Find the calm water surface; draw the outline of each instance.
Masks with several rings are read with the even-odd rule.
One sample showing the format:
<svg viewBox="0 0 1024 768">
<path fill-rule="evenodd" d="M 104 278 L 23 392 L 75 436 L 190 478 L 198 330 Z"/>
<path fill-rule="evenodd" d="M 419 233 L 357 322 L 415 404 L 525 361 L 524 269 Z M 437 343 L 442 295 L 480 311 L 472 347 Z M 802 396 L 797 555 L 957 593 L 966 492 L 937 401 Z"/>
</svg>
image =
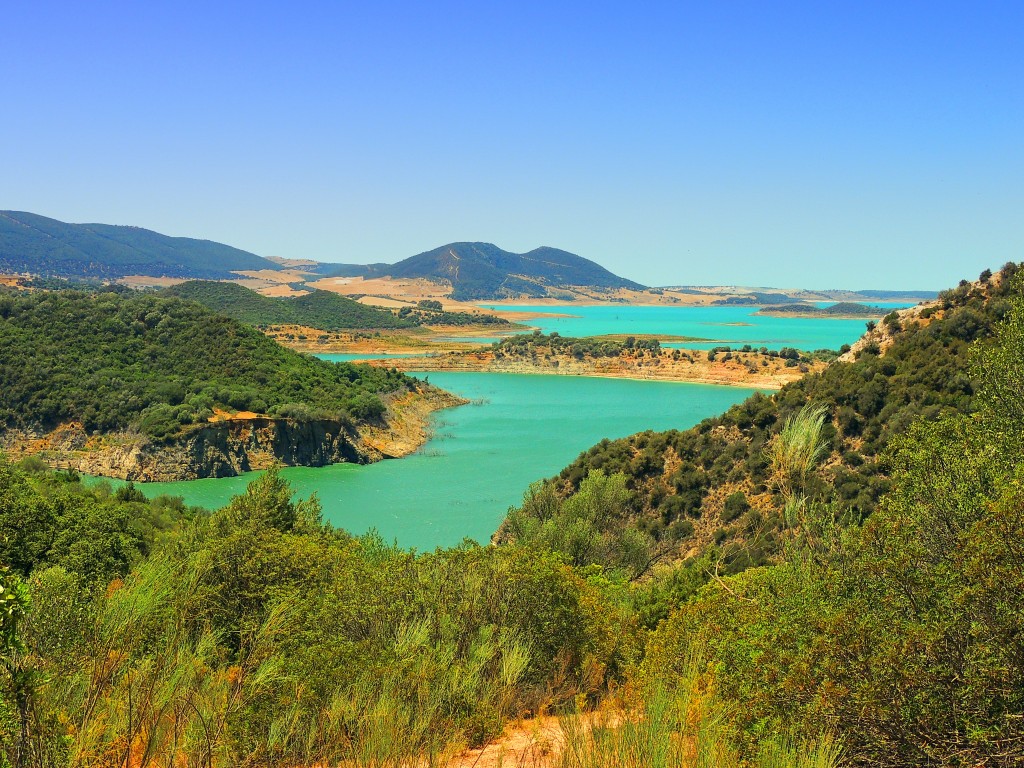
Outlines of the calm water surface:
<svg viewBox="0 0 1024 768">
<path fill-rule="evenodd" d="M 836 349 L 859 338 L 865 330 L 865 320 L 775 317 L 755 315 L 759 307 L 698 307 L 564 304 L 536 306 L 480 305 L 489 308 L 536 313 L 536 317 L 525 322 L 547 333 L 554 331 L 564 336 L 577 337 L 610 334 L 667 334 L 706 339 L 708 342 L 689 342 L 679 345 L 692 348 L 709 348 L 720 344 L 735 345 L 748 344 L 776 349 L 786 346 L 812 351 L 818 349 Z M 557 313 L 573 317 L 554 317 Z"/>
<path fill-rule="evenodd" d="M 319 494 L 327 521 L 358 534 L 376 528 L 386 539 L 420 549 L 454 545 L 466 537 L 486 542 L 510 506 L 519 503 L 529 483 L 556 473 L 581 452 L 604 438 L 617 438 L 647 429 L 687 428 L 703 418 L 721 412 L 748 396 L 753 390 L 691 384 L 559 376 L 470 373 L 430 373 L 430 382 L 471 399 L 474 404 L 434 414 L 435 436 L 419 453 L 402 459 L 363 466 L 341 464 L 323 468 L 289 468 L 282 471 L 300 495 Z M 860 337 L 865 321 L 760 317 L 752 307 L 694 307 L 590 306 L 569 304 L 560 306 L 522 306 L 501 308 L 538 313 L 532 325 L 567 336 L 618 334 L 668 334 L 709 339 L 707 343 L 687 343 L 683 346 L 710 347 L 719 344 L 835 349 Z M 253 479 L 251 474 L 243 477 L 143 485 L 147 494 L 167 493 L 184 496 L 188 503 L 216 509 Z M 338 362 L 370 355 L 323 355 Z"/>
<path fill-rule="evenodd" d="M 529 483 L 557 473 L 581 452 L 604 438 L 618 438 L 646 429 L 685 428 L 746 398 L 753 390 L 731 387 L 560 376 L 471 373 L 429 373 L 429 382 L 473 400 L 474 404 L 435 413 L 435 436 L 420 452 L 406 458 L 362 466 L 342 464 L 321 468 L 287 468 L 282 472 L 301 497 L 317 492 L 329 522 L 357 534 L 375 528 L 388 540 L 396 540 L 402 546 L 425 549 L 456 544 L 465 537 L 485 542 L 498 526 L 509 506 L 519 503 Z M 216 509 L 242 490 L 255 474 L 240 477 L 139 485 L 149 495 L 164 493 L 183 496 L 187 503 Z"/>
</svg>

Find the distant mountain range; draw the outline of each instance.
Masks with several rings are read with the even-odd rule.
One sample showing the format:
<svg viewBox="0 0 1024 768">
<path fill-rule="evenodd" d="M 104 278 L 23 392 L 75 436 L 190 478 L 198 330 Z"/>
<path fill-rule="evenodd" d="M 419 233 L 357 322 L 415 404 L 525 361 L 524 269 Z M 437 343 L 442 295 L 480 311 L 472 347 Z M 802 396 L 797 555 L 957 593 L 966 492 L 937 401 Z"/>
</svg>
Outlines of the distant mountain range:
<svg viewBox="0 0 1024 768">
<path fill-rule="evenodd" d="M 279 264 L 251 253 L 212 241 L 168 236 L 137 227 L 100 224 L 71 224 L 30 213 L 14 211 L 0 211 L 0 272 L 29 273 L 48 276 L 110 279 L 132 275 L 209 278 L 232 278 L 234 271 L 271 269 L 278 270 L 282 268 Z"/>
<path fill-rule="evenodd" d="M 544 246 L 524 254 L 511 253 L 488 243 L 452 243 L 391 264 L 353 265 L 270 259 L 212 241 L 173 237 L 137 227 L 96 224 L 69 224 L 28 212 L 0 211 L 0 272 L 29 273 L 48 276 L 113 279 L 131 275 L 184 278 L 231 279 L 237 271 L 295 268 L 316 275 L 419 278 L 452 285 L 452 298 L 461 300 L 552 296 L 552 289 L 570 286 L 640 289 L 644 286 L 617 276 L 588 259 L 557 249 Z"/>
<path fill-rule="evenodd" d="M 310 282 L 323 276 L 418 279 L 451 285 L 453 299 L 464 301 L 548 297 L 573 299 L 571 288 L 608 290 L 625 289 L 642 290 L 644 286 L 618 276 L 593 261 L 557 248 L 541 247 L 522 254 L 509 252 L 487 242 L 454 242 L 394 263 L 348 264 L 264 257 L 213 241 L 169 236 L 137 227 L 100 224 L 70 224 L 28 212 L 0 211 L 0 273 L 26 273 L 43 276 L 113 280 L 132 275 L 155 277 L 214 279 L 238 279 L 238 271 L 291 270 L 308 275 Z M 780 291 L 768 289 L 732 289 L 714 303 L 757 305 L 778 304 L 810 300 L 895 300 L 933 296 L 933 291 Z M 667 289 L 686 294 L 710 294 L 707 288 L 684 286 Z"/>
<path fill-rule="evenodd" d="M 461 242 L 446 245 L 410 257 L 395 264 L 337 265 L 332 274 L 339 276 L 356 276 L 406 278 L 418 278 L 449 283 L 453 287 L 452 298 L 458 300 L 471 300 L 516 297 L 542 297 L 557 294 L 557 289 L 572 286 L 612 289 L 644 289 L 642 285 L 617 276 L 594 262 L 574 254 L 551 247 L 541 247 L 523 254 L 508 252 L 490 243 L 476 242 Z"/>
</svg>

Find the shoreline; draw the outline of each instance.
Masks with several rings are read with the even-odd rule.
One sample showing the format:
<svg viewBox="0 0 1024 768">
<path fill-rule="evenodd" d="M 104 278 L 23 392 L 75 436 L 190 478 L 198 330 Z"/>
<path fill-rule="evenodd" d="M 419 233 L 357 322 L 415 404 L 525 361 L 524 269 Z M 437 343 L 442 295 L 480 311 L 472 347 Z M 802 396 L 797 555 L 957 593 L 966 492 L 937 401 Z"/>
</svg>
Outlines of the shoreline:
<svg viewBox="0 0 1024 768">
<path fill-rule="evenodd" d="M 671 357 L 674 350 L 662 350 L 658 357 L 612 357 L 576 359 L 568 355 L 552 355 L 546 358 L 498 358 L 492 351 L 458 352 L 409 358 L 367 359 L 364 364 L 396 369 L 406 373 L 478 372 L 483 373 L 574 376 L 643 381 L 661 381 L 776 390 L 811 373 L 824 369 L 827 363 L 819 362 L 789 367 L 781 359 L 764 356 L 754 352 L 737 354 L 729 359 L 707 360 L 707 352 L 695 350 L 681 350 L 678 358 Z"/>
<path fill-rule="evenodd" d="M 79 422 L 67 422 L 50 431 L 8 430 L 0 436 L 0 447 L 11 462 L 37 455 L 54 469 L 72 469 L 87 475 L 140 482 L 169 482 L 215 477 L 229 477 L 274 466 L 324 466 L 337 463 L 367 464 L 411 455 L 430 439 L 430 414 L 440 410 L 466 404 L 470 401 L 423 382 L 417 388 L 383 397 L 388 409 L 379 423 L 348 424 L 342 421 L 299 422 L 257 414 L 235 415 L 192 427 L 170 442 L 155 442 L 146 436 L 126 430 L 89 436 Z"/>
</svg>

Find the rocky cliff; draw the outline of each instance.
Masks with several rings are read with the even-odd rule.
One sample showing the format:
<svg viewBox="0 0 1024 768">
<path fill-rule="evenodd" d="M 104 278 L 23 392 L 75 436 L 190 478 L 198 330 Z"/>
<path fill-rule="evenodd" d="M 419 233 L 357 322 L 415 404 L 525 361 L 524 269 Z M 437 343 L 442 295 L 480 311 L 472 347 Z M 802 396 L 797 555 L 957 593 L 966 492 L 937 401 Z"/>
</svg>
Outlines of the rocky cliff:
<svg viewBox="0 0 1024 768">
<path fill-rule="evenodd" d="M 428 439 L 428 416 L 432 411 L 465 403 L 462 399 L 433 387 L 392 396 L 385 415 L 379 422 L 358 424 L 338 421 L 299 421 L 254 415 L 193 426 L 171 441 L 156 441 L 136 433 L 122 432 L 89 436 L 79 423 L 66 423 L 53 430 L 11 430 L 0 436 L 0 447 L 13 459 L 37 454 L 55 468 L 71 468 L 90 474 L 139 481 L 167 481 L 232 476 L 251 470 L 264 469 L 277 464 L 289 466 L 322 466 L 340 462 L 365 463 L 408 455 Z"/>
</svg>

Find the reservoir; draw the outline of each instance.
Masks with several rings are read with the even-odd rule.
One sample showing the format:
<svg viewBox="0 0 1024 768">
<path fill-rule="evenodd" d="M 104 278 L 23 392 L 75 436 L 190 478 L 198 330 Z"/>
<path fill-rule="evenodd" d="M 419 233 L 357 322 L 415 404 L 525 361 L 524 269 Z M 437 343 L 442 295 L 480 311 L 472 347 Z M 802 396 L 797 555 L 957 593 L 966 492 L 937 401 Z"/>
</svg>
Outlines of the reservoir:
<svg viewBox="0 0 1024 768">
<path fill-rule="evenodd" d="M 809 351 L 824 349 L 836 350 L 844 344 L 852 343 L 863 334 L 868 318 L 852 319 L 777 317 L 755 314 L 760 307 L 720 307 L 562 304 L 558 305 L 480 305 L 486 307 L 535 315 L 530 319 L 522 321 L 547 333 L 556 332 L 563 336 L 578 337 L 611 334 L 666 334 L 708 340 L 667 345 L 706 349 L 719 345 L 764 347 L 777 350 L 784 346 Z"/>
<path fill-rule="evenodd" d="M 471 400 L 472 404 L 433 414 L 434 436 L 417 454 L 365 466 L 342 464 L 319 468 L 293 467 L 282 471 L 300 497 L 318 494 L 326 520 L 357 535 L 375 528 L 387 541 L 422 550 L 455 545 L 466 537 L 486 543 L 512 505 L 518 505 L 531 482 L 555 475 L 581 453 L 604 438 L 614 439 L 645 430 L 685 429 L 747 398 L 754 390 L 733 387 L 566 376 L 447 372 L 426 375 L 430 382 Z M 755 316 L 755 307 L 580 306 L 576 305 L 504 307 L 537 314 L 530 324 L 568 336 L 615 334 L 667 334 L 714 339 L 705 344 L 687 342 L 678 346 L 706 348 L 719 344 L 834 349 L 858 339 L 866 321 Z M 255 474 L 240 477 L 139 485 L 149 496 L 162 493 L 183 496 L 187 503 L 216 509 L 242 491 Z M 384 355 L 322 355 L 336 361 Z"/>
<path fill-rule="evenodd" d="M 416 454 L 397 460 L 388 460 L 369 465 L 339 464 L 320 468 L 290 467 L 281 471 L 301 498 L 316 492 L 323 506 L 325 520 L 358 535 L 374 528 L 389 542 L 422 550 L 455 545 L 467 537 L 485 543 L 501 522 L 509 506 L 518 505 L 530 483 L 555 474 L 602 438 L 618 438 L 644 430 L 684 429 L 745 399 L 753 390 L 734 387 L 560 376 L 472 373 L 430 373 L 429 382 L 472 400 L 473 404 L 434 413 L 435 436 Z M 186 503 L 215 509 L 243 490 L 255 476 L 255 472 L 239 477 L 138 485 L 149 496 L 165 493 L 185 497 Z"/>
</svg>

